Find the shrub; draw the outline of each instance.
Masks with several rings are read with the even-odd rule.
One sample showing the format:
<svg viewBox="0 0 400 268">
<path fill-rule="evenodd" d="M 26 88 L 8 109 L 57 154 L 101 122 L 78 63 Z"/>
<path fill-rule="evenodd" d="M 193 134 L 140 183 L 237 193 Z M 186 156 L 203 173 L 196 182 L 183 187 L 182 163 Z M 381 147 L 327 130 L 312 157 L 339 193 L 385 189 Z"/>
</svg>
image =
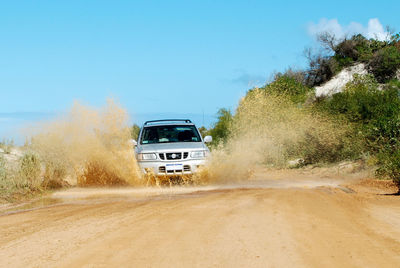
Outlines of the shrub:
<svg viewBox="0 0 400 268">
<path fill-rule="evenodd" d="M 342 123 L 341 126 L 337 121 L 337 128 L 328 134 L 329 129 L 311 129 L 306 132 L 303 139 L 296 144 L 297 151 L 300 153 L 297 155 L 303 159 L 302 165 L 321 163 L 332 163 L 344 160 L 353 159 L 357 159 L 362 151 L 362 141 L 356 137 L 356 133 L 352 133 L 351 127 L 346 128 Z"/>
<path fill-rule="evenodd" d="M 336 94 L 322 102 L 322 106 L 331 114 L 338 115 L 342 114 L 351 122 L 357 122 L 370 120 L 374 115 L 374 109 L 378 106 L 380 101 L 376 98 L 382 94 L 378 89 L 378 85 L 373 77 L 370 75 L 363 76 L 355 75 L 353 81 L 347 84 L 344 91 Z"/>
<path fill-rule="evenodd" d="M 306 85 L 307 73 L 306 71 L 300 70 L 295 70 L 291 68 L 289 68 L 283 73 L 281 73 L 279 72 L 274 75 L 274 77 L 273 81 L 275 81 L 282 77 L 290 78 L 299 83 L 303 85 Z"/>
<path fill-rule="evenodd" d="M 20 162 L 20 186 L 25 187 L 31 188 L 32 190 L 40 188 L 41 182 L 41 164 L 39 159 L 37 155 L 33 153 L 29 152 L 27 152 L 21 157 Z"/>
<path fill-rule="evenodd" d="M 352 63 L 353 62 L 357 60 L 358 60 L 360 53 L 358 49 L 357 48 L 358 42 L 353 38 L 349 40 L 346 39 L 341 42 L 334 48 L 335 56 L 336 60 L 348 59 L 347 61 Z M 341 65 L 344 66 L 346 65 Z"/>
<path fill-rule="evenodd" d="M 6 174 L 7 176 L 6 170 L 7 172 L 6 168 L 6 165 L 5 160 L 3 156 L 3 155 L 0 154 L 0 182 L 3 183 L 6 179 Z"/>
<path fill-rule="evenodd" d="M 262 88 L 268 93 L 273 94 L 289 97 L 294 103 L 304 103 L 309 96 L 312 92 L 312 89 L 306 86 L 300 82 L 295 79 L 295 78 L 285 74 L 283 75 L 277 75 L 274 81 Z"/>
<path fill-rule="evenodd" d="M 0 148 L 3 149 L 4 153 L 6 154 L 10 154 L 11 152 L 11 150 L 14 145 L 14 141 L 12 140 L 8 140 L 4 139 L 1 143 L 0 141 Z"/>
<path fill-rule="evenodd" d="M 7 166 L 6 160 L 4 158 L 2 154 L 0 154 L 0 202 L 2 198 L 3 199 L 8 199 L 6 198 L 11 190 L 15 188 L 15 184 L 14 179 L 8 167 Z"/>
<path fill-rule="evenodd" d="M 374 77 L 370 75 L 365 76 L 355 76 L 355 80 L 347 84 L 343 92 L 335 94 L 331 97 L 321 101 L 316 107 L 336 116 L 341 116 L 354 125 L 354 132 L 353 130 L 354 141 L 361 140 L 365 142 L 361 151 L 363 151 L 377 156 L 378 166 L 377 175 L 391 178 L 399 183 L 400 165 L 399 157 L 400 151 L 400 81 L 394 80 L 389 82 L 380 90 Z"/>
<path fill-rule="evenodd" d="M 396 72 L 400 67 L 400 50 L 394 46 L 387 46 L 376 52 L 369 63 L 369 69 L 371 73 L 373 73 L 377 80 L 382 83 L 387 81 L 393 78 Z"/>
<path fill-rule="evenodd" d="M 60 188 L 68 184 L 64 181 L 64 180 L 67 174 L 67 169 L 66 165 L 59 160 L 53 159 L 54 160 L 49 160 L 45 161 L 44 166 L 45 164 L 45 169 L 43 177 L 43 181 L 42 185 L 44 188 L 48 188 L 53 189 Z"/>
<path fill-rule="evenodd" d="M 388 145 L 387 147 L 382 149 L 381 152 L 377 154 L 379 167 L 377 170 L 377 175 L 383 177 L 387 177 L 391 179 L 397 184 L 399 188 L 399 193 L 400 191 L 400 145 L 398 142 L 395 146 L 391 145 L 392 146 Z"/>
</svg>

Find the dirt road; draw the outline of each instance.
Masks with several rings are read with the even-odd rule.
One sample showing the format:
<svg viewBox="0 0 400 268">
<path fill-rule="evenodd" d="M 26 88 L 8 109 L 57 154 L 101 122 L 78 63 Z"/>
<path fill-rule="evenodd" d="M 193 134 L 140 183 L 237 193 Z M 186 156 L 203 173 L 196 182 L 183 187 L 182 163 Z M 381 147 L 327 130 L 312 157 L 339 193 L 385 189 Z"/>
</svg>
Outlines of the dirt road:
<svg viewBox="0 0 400 268">
<path fill-rule="evenodd" d="M 28 206 L 13 207 L 1 210 L 0 223 L 0 267 L 7 267 L 400 267 L 400 200 L 399 196 L 378 195 L 386 191 L 360 184 L 342 187 L 343 180 L 305 175 L 296 178 L 273 176 L 259 176 L 255 180 L 240 184 L 220 186 L 132 189 L 72 189 L 54 194 L 52 199 L 43 200 Z"/>
</svg>

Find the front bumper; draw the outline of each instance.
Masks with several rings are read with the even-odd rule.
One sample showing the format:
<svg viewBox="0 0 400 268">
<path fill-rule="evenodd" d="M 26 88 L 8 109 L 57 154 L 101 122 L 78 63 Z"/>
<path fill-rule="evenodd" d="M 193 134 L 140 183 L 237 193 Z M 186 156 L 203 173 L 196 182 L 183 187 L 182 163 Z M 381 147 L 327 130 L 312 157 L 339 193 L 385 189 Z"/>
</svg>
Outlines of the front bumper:
<svg viewBox="0 0 400 268">
<path fill-rule="evenodd" d="M 157 176 L 172 176 L 187 175 L 191 175 L 197 172 L 199 168 L 206 164 L 206 159 L 192 159 L 194 160 L 174 161 L 138 161 L 139 167 L 143 174 L 151 173 Z"/>
</svg>

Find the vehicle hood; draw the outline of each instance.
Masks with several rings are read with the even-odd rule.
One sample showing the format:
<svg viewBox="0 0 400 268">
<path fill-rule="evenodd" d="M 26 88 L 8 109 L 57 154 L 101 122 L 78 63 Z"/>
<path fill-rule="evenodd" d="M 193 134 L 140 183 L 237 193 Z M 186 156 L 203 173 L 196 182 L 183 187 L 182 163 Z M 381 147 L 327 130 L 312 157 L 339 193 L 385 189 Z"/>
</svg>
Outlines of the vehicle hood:
<svg viewBox="0 0 400 268">
<path fill-rule="evenodd" d="M 208 148 L 201 142 L 177 142 L 173 143 L 168 143 L 148 144 L 144 144 L 138 145 L 136 149 L 138 153 L 145 152 L 161 152 L 182 151 L 203 150 L 208 150 Z"/>
</svg>

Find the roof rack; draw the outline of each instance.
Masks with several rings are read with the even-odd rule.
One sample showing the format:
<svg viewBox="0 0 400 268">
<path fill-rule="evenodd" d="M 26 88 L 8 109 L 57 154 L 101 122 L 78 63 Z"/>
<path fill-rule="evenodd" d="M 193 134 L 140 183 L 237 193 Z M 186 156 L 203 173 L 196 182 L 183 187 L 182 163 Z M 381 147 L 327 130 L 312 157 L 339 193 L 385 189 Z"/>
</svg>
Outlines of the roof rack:
<svg viewBox="0 0 400 268">
<path fill-rule="evenodd" d="M 153 120 L 147 121 L 143 124 L 146 125 L 151 123 L 164 122 L 168 122 L 168 121 L 172 122 L 181 121 L 187 123 L 192 123 L 191 120 L 187 119 L 163 119 L 161 120 Z"/>
</svg>

